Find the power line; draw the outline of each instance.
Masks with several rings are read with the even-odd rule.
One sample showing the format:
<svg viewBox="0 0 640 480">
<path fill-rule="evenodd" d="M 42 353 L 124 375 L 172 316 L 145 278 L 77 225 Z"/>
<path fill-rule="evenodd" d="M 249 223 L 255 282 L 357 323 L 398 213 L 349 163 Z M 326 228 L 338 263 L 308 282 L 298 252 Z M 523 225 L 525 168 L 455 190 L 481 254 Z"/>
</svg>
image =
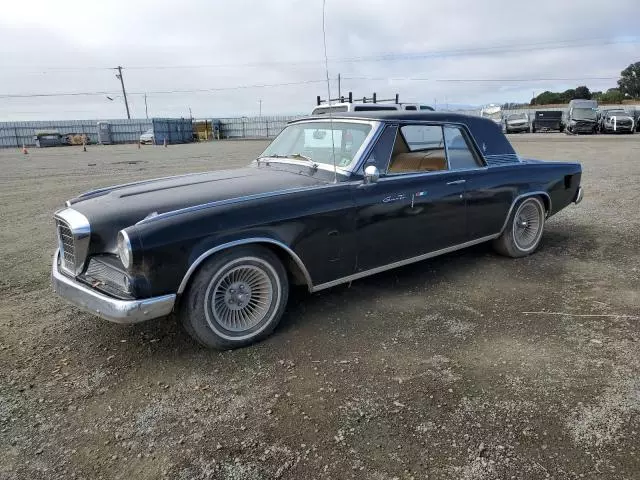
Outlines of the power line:
<svg viewBox="0 0 640 480">
<path fill-rule="evenodd" d="M 537 42 L 517 45 L 500 45 L 485 47 L 469 47 L 446 50 L 437 50 L 422 52 L 393 52 L 367 56 L 341 57 L 329 58 L 329 62 L 338 63 L 382 62 L 389 61 L 418 60 L 428 58 L 459 56 L 469 56 L 487 54 L 499 54 L 534 51 L 550 50 L 620 44 L 640 44 L 640 38 L 613 39 L 609 38 L 591 38 L 589 39 L 581 39 Z M 237 63 L 204 64 L 184 65 L 141 65 L 127 66 L 128 70 L 153 70 L 186 69 L 227 68 L 236 67 L 258 67 L 284 65 L 290 66 L 297 65 L 320 64 L 323 59 L 311 60 L 301 60 L 264 61 Z M 57 71 L 108 70 L 112 67 L 57 67 L 35 68 L 35 72 Z M 27 69 L 32 67 L 8 66 L 3 66 L 3 70 L 12 69 Z"/>
<path fill-rule="evenodd" d="M 200 89 L 169 90 L 161 91 L 129 92 L 128 95 L 152 95 L 173 94 L 196 93 L 209 93 L 221 91 L 237 90 L 259 88 L 267 88 L 287 86 L 303 85 L 317 83 L 322 83 L 326 80 L 318 79 L 320 80 L 307 80 L 303 81 L 266 84 L 241 85 L 235 86 Z M 119 92 L 97 91 L 91 92 L 68 92 L 46 93 L 12 94 L 0 94 L 0 98 L 28 98 L 51 97 L 88 96 L 100 96 L 117 95 Z"/>
<path fill-rule="evenodd" d="M 516 83 L 524 83 L 554 81 L 565 81 L 582 82 L 608 80 L 617 80 L 618 76 L 603 77 L 559 78 L 522 78 L 512 79 L 508 78 L 486 79 L 440 78 L 408 77 L 383 77 L 349 76 L 342 75 L 340 79 L 347 80 L 374 81 L 400 81 L 411 82 L 415 81 L 426 82 L 455 83 L 483 83 L 487 82 Z M 324 83 L 326 79 L 291 82 L 231 86 L 225 87 L 217 87 L 202 89 L 184 89 L 138 92 L 128 92 L 127 95 L 161 95 L 207 93 L 248 89 L 270 88 L 286 86 L 295 86 L 311 84 Z M 96 91 L 92 92 L 68 92 L 46 93 L 12 94 L 1 94 L 0 98 L 29 98 L 52 97 L 97 96 L 104 96 L 117 95 L 121 92 Z"/>
<path fill-rule="evenodd" d="M 522 82 L 564 81 L 571 81 L 580 82 L 604 80 L 617 80 L 620 76 L 600 77 L 561 78 L 504 78 L 482 79 L 438 78 L 406 77 L 378 77 L 356 76 L 342 76 L 343 79 L 350 80 L 383 81 L 405 81 L 409 82 L 414 81 L 449 82 L 471 83 L 498 82 L 508 83 L 513 82 L 517 83 Z"/>
</svg>

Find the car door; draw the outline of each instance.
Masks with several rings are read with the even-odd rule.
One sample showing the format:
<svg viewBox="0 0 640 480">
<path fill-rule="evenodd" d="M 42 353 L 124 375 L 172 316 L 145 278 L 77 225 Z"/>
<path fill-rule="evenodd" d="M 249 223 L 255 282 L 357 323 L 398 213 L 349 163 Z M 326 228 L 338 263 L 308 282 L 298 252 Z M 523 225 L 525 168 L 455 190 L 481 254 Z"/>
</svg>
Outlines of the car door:
<svg viewBox="0 0 640 480">
<path fill-rule="evenodd" d="M 444 125 L 444 134 L 450 171 L 457 173 L 464 186 L 464 193 L 466 209 L 466 237 L 464 241 L 474 241 L 495 234 L 500 231 L 503 225 L 514 194 L 513 178 L 507 168 L 491 169 L 485 166 L 466 129 L 458 125 Z"/>
<path fill-rule="evenodd" d="M 412 258 L 449 247 L 465 241 L 466 227 L 464 193 L 464 181 L 458 173 L 448 169 L 442 125 L 416 123 L 394 126 L 387 126 L 379 141 L 389 143 L 390 137 L 394 136 L 391 149 L 387 146 L 386 157 L 375 149 L 369 162 L 374 164 L 380 169 L 381 177 L 374 183 L 354 186 L 354 195 L 356 207 L 357 271 L 361 272 Z"/>
</svg>

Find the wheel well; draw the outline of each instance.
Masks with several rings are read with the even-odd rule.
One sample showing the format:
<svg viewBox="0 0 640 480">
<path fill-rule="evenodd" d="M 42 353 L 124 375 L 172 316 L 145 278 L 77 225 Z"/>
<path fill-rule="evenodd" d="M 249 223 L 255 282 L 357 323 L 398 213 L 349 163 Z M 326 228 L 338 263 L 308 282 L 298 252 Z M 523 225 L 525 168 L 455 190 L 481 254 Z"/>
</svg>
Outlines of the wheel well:
<svg viewBox="0 0 640 480">
<path fill-rule="evenodd" d="M 270 239 L 257 239 L 244 241 L 233 242 L 227 246 L 222 246 L 205 253 L 196 259 L 185 275 L 180 284 L 178 290 L 178 299 L 190 284 L 192 279 L 199 270 L 202 264 L 216 255 L 238 246 L 243 246 L 258 245 L 268 249 L 279 258 L 290 277 L 291 283 L 297 285 L 306 285 L 310 290 L 312 286 L 311 280 L 303 266 L 299 265 L 303 262 L 297 256 L 279 243 Z"/>
<path fill-rule="evenodd" d="M 291 283 L 295 285 L 307 285 L 310 289 L 312 285 L 309 284 L 305 275 L 301 268 L 291 255 L 291 254 L 277 244 L 256 242 L 256 244 L 266 247 L 270 250 L 279 258 L 290 277 Z"/>
<path fill-rule="evenodd" d="M 550 213 L 551 209 L 551 203 L 550 198 L 546 195 L 536 195 L 536 197 L 541 199 L 545 208 L 546 216 L 548 217 Z"/>
</svg>

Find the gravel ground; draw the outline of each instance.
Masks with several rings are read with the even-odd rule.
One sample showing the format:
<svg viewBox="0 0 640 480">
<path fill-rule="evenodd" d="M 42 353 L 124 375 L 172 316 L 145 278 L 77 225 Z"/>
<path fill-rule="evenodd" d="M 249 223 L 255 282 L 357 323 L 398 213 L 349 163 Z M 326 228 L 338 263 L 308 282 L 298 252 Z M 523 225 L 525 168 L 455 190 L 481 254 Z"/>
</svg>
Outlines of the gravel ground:
<svg viewBox="0 0 640 480">
<path fill-rule="evenodd" d="M 70 307 L 51 293 L 49 271 L 55 243 L 52 212 L 73 195 L 94 187 L 146 178 L 242 165 L 265 146 L 263 142 L 221 142 L 164 148 L 123 146 L 31 150 L 28 156 L 13 150 L 0 151 L 0 271 L 0 479 L 267 479 L 358 478 L 377 479 L 640 479 L 640 263 L 638 254 L 640 230 L 640 135 L 583 137 L 542 134 L 510 136 L 521 155 L 582 161 L 585 201 L 551 218 L 540 248 L 534 256 L 516 260 L 498 257 L 485 244 L 315 294 L 294 290 L 282 324 L 269 340 L 249 348 L 222 353 L 201 349 L 169 318 L 128 327 L 107 323 Z"/>
</svg>

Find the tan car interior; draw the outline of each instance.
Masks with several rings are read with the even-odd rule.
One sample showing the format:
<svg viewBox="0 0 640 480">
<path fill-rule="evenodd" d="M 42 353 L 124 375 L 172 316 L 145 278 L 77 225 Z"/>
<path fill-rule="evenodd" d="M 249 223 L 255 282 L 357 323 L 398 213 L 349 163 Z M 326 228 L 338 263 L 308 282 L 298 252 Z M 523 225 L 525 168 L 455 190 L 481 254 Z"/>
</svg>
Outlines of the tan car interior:
<svg viewBox="0 0 640 480">
<path fill-rule="evenodd" d="M 401 132 L 398 132 L 393 149 L 391 161 L 388 169 L 388 173 L 399 173 L 443 170 L 447 170 L 447 161 L 444 147 L 440 149 L 434 149 L 411 152 Z"/>
</svg>

